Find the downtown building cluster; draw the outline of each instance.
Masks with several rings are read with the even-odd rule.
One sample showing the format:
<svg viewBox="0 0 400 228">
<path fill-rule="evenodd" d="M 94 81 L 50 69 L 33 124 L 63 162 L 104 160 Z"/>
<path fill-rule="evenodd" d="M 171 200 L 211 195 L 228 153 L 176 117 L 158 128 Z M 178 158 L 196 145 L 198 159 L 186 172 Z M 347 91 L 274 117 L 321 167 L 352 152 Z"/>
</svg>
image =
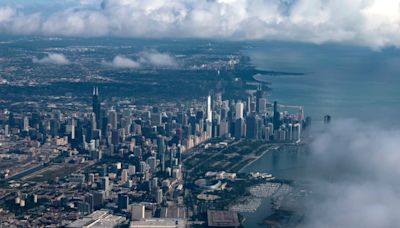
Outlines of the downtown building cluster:
<svg viewBox="0 0 400 228">
<path fill-rule="evenodd" d="M 29 211 L 37 217 L 26 219 L 33 225 L 40 225 L 44 223 L 74 227 L 87 223 L 105 222 L 113 226 L 131 221 L 139 227 L 146 226 L 146 220 L 150 223 L 184 223 L 191 215 L 187 213 L 184 201 L 184 169 L 182 157 L 187 151 L 213 138 L 243 138 L 279 142 L 299 142 L 301 138 L 301 130 L 310 122 L 304 120 L 302 107 L 295 107 L 297 113 L 280 112 L 278 103 L 270 103 L 265 92 L 260 88 L 245 100 L 224 100 L 221 92 L 210 93 L 206 100 L 183 103 L 166 103 L 155 106 L 145 105 L 139 106 L 130 100 L 102 100 L 97 86 L 93 91 L 91 108 L 76 112 L 66 112 L 55 108 L 48 112 L 13 113 L 8 111 L 3 113 L 1 134 L 2 140 L 12 147 L 22 143 L 27 150 L 20 153 L 26 157 L 16 159 L 30 164 L 26 170 L 9 170 L 2 173 L 2 181 L 18 185 L 18 177 L 27 171 L 56 166 L 68 167 L 66 175 L 41 185 L 32 183 L 8 194 L 14 199 L 13 209 L 18 206 L 21 213 L 29 200 Z M 43 205 L 53 209 L 44 213 L 46 219 L 40 216 Z M 20 218 L 10 216 L 11 221 Z"/>
</svg>

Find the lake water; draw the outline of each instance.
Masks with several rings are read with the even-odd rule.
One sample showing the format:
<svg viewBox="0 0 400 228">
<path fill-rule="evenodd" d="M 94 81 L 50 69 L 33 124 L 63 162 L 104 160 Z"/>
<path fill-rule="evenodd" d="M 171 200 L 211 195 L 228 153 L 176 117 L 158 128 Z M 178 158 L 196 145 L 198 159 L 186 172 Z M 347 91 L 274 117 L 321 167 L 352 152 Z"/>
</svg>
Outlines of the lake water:
<svg viewBox="0 0 400 228">
<path fill-rule="evenodd" d="M 270 99 L 286 105 L 300 105 L 304 106 L 306 116 L 311 116 L 314 122 L 321 122 L 324 115 L 329 114 L 335 119 L 353 118 L 363 121 L 367 124 L 372 123 L 388 128 L 400 128 L 400 122 L 399 114 L 400 108 L 400 51 L 395 49 L 371 50 L 367 48 L 336 45 L 320 45 L 281 43 L 259 43 L 249 45 L 243 52 L 251 58 L 252 62 L 258 69 L 262 70 L 297 73 L 304 73 L 304 75 L 287 75 L 263 76 L 262 80 L 269 82 L 272 89 Z M 275 177 L 295 180 L 301 180 L 306 178 L 307 155 L 291 152 L 275 151 L 267 154 L 243 171 L 248 172 L 255 172 L 255 171 L 272 173 Z M 246 213 L 245 227 L 258 227 L 259 222 L 271 213 L 269 200 L 264 200 L 259 209 L 254 213 Z"/>
<path fill-rule="evenodd" d="M 303 105 L 305 109 L 305 114 L 310 116 L 315 120 L 321 120 L 325 114 L 330 114 L 334 119 L 347 118 L 356 118 L 361 120 L 370 121 L 391 126 L 399 124 L 398 112 L 400 111 L 400 51 L 395 49 L 388 49 L 377 51 L 366 48 L 335 45 L 317 45 L 282 43 L 258 43 L 246 48 L 243 52 L 250 57 L 253 64 L 259 69 L 295 73 L 304 73 L 304 75 L 296 75 L 266 76 L 262 78 L 271 83 L 271 99 L 287 105 Z"/>
</svg>

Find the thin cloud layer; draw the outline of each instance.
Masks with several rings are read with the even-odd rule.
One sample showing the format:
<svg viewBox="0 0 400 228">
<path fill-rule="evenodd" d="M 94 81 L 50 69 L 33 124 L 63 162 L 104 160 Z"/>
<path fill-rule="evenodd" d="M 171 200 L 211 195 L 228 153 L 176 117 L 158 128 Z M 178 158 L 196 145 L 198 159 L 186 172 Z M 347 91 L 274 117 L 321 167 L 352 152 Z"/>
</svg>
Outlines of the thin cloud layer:
<svg viewBox="0 0 400 228">
<path fill-rule="evenodd" d="M 400 227 L 400 219 L 398 215 L 400 208 L 400 185 L 397 181 L 400 177 L 400 131 L 385 130 L 375 126 L 371 126 L 355 121 L 339 121 L 331 126 L 329 130 L 317 138 L 312 145 L 312 162 L 315 166 L 313 173 L 317 174 L 313 189 L 314 194 L 308 206 L 309 213 L 304 227 L 329 227 Z"/>
<path fill-rule="evenodd" d="M 61 65 L 65 65 L 70 64 L 70 61 L 62 54 L 53 53 L 49 53 L 48 56 L 44 57 L 40 59 L 39 59 L 36 57 L 35 56 L 32 60 L 33 63 L 44 64 L 50 64 Z"/>
<path fill-rule="evenodd" d="M 332 42 L 339 42 L 368 45 L 373 48 L 379 48 L 387 46 L 400 46 L 400 0 L 172 0 L 168 1 L 158 0 L 116 0 L 90 1 L 78 1 L 75 7 L 60 10 L 50 13 L 39 12 L 33 13 L 24 13 L 24 9 L 17 9 L 13 7 L 0 7 L 0 31 L 4 33 L 23 34 L 32 34 L 93 37 L 104 36 L 140 37 L 214 38 L 239 40 L 274 40 L 297 41 L 317 43 Z"/>
</svg>

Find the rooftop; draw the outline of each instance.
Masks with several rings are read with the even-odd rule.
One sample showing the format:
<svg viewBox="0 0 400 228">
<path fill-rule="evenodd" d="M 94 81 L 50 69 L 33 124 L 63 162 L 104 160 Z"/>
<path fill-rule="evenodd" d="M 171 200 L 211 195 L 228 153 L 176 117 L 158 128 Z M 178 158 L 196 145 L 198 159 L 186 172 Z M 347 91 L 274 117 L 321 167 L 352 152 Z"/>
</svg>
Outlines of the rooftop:
<svg viewBox="0 0 400 228">
<path fill-rule="evenodd" d="M 209 210 L 207 211 L 208 225 L 210 227 L 239 227 L 240 225 L 239 219 L 237 213 L 232 211 L 217 211 Z"/>
</svg>

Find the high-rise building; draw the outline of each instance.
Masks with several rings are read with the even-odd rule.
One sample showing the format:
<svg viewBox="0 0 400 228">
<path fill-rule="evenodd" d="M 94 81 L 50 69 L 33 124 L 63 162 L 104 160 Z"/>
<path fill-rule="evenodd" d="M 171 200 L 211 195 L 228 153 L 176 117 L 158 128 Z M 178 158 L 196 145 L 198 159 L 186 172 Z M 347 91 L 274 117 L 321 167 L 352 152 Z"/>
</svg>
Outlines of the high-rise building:
<svg viewBox="0 0 400 228">
<path fill-rule="evenodd" d="M 239 100 L 236 104 L 235 110 L 236 112 L 236 119 L 240 119 L 243 118 L 243 114 L 244 104 L 240 101 Z"/>
<path fill-rule="evenodd" d="M 107 191 L 106 192 L 110 190 L 110 186 L 109 179 L 108 177 L 102 177 L 101 182 L 102 180 L 101 186 L 103 191 Z"/>
<path fill-rule="evenodd" d="M 95 191 L 91 194 L 93 194 L 94 200 L 94 209 L 100 209 L 103 204 L 104 199 L 105 195 L 104 191 Z"/>
<path fill-rule="evenodd" d="M 265 98 L 260 98 L 259 100 L 258 98 L 257 106 L 258 104 L 257 108 L 258 106 L 258 113 L 266 113 L 267 111 L 267 99 Z"/>
<path fill-rule="evenodd" d="M 90 130 L 93 131 L 97 129 L 97 118 L 95 113 L 92 113 L 90 116 Z"/>
<path fill-rule="evenodd" d="M 261 102 L 260 104 L 260 99 L 266 99 L 266 93 L 267 92 L 263 91 L 262 84 L 260 83 L 257 88 L 256 95 L 256 112 L 262 112 L 263 106 L 264 104 Z"/>
<path fill-rule="evenodd" d="M 239 139 L 240 138 L 245 136 L 245 130 L 246 128 L 245 123 L 243 119 L 244 118 L 240 118 L 235 121 L 234 131 L 235 135 L 234 133 L 235 138 Z"/>
<path fill-rule="evenodd" d="M 112 130 L 113 130 L 117 129 L 118 125 L 116 124 L 118 124 L 117 119 L 118 118 L 117 113 L 114 109 L 111 109 L 108 114 L 108 120 Z"/>
<path fill-rule="evenodd" d="M 129 177 L 128 172 L 128 170 L 127 169 L 123 169 L 121 172 L 121 183 L 123 183 L 123 184 L 127 182 L 128 180 L 128 175 Z"/>
<path fill-rule="evenodd" d="M 211 95 L 208 95 L 207 100 L 207 122 L 212 122 L 212 104 Z"/>
<path fill-rule="evenodd" d="M 279 129 L 281 124 L 280 123 L 280 113 L 278 111 L 277 105 L 278 107 L 278 105 L 276 101 L 274 103 L 274 107 L 273 122 L 274 130 L 278 130 Z"/>
<path fill-rule="evenodd" d="M 92 212 L 94 208 L 94 195 L 92 194 L 87 194 L 85 197 L 85 204 L 86 202 L 89 206 L 89 212 Z"/>
<path fill-rule="evenodd" d="M 156 193 L 156 202 L 157 204 L 161 204 L 163 199 L 163 193 L 162 189 L 158 189 Z"/>
<path fill-rule="evenodd" d="M 157 157 L 160 158 L 161 158 L 161 156 L 165 151 L 165 138 L 163 136 L 159 135 L 157 137 Z"/>
<path fill-rule="evenodd" d="M 93 89 L 92 106 L 92 112 L 95 114 L 96 124 L 97 127 L 101 127 L 101 106 L 99 96 L 99 92 L 98 87 L 96 87 Z"/>
<path fill-rule="evenodd" d="M 25 116 L 23 122 L 23 131 L 27 131 L 25 132 L 29 131 L 29 120 L 27 116 Z"/>
<path fill-rule="evenodd" d="M 301 125 L 302 124 L 298 123 L 294 125 L 293 126 L 293 140 L 297 142 L 300 142 L 301 140 Z"/>
<path fill-rule="evenodd" d="M 118 208 L 120 211 L 125 210 L 128 208 L 129 202 L 129 198 L 127 194 L 121 193 L 119 194 L 118 195 Z"/>
<path fill-rule="evenodd" d="M 258 137 L 258 128 L 256 116 L 253 114 L 252 114 L 246 117 L 246 137 L 252 139 L 257 139 Z"/>
</svg>

